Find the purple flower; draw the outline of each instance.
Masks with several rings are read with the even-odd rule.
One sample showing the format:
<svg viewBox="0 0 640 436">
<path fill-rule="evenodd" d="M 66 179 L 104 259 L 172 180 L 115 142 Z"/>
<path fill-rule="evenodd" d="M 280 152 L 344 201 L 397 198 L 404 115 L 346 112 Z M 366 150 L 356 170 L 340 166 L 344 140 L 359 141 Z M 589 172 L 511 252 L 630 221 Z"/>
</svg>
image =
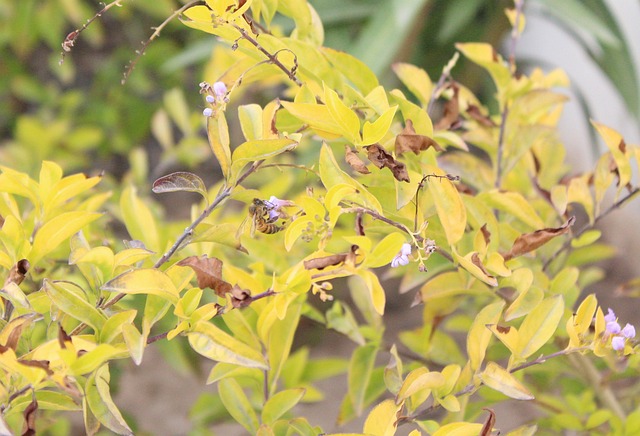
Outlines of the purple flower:
<svg viewBox="0 0 640 436">
<path fill-rule="evenodd" d="M 225 96 L 227 92 L 227 88 L 225 84 L 223 82 L 219 81 L 213 84 L 213 88 L 215 95 L 219 97 L 223 97 Z"/>
<path fill-rule="evenodd" d="M 206 97 L 205 98 L 207 102 L 211 104 L 215 102 L 215 98 L 211 95 L 206 95 Z"/>
<path fill-rule="evenodd" d="M 626 338 L 630 339 L 634 338 L 636 334 L 635 328 L 632 324 L 627 323 L 623 329 L 621 331 L 622 336 Z"/>
<path fill-rule="evenodd" d="M 211 117 L 213 113 L 213 110 L 210 108 L 205 108 L 203 111 L 203 115 L 206 117 Z"/>
<path fill-rule="evenodd" d="M 623 350 L 625 346 L 625 338 L 624 338 L 620 336 L 616 336 L 612 338 L 611 344 L 613 349 L 617 351 Z"/>
<path fill-rule="evenodd" d="M 395 256 L 391 262 L 391 268 L 395 268 L 401 265 L 406 265 L 410 262 L 408 257 L 411 253 L 412 249 L 411 245 L 407 243 L 403 244 L 399 253 Z"/>
<path fill-rule="evenodd" d="M 615 321 L 611 321 L 606 323 L 606 331 L 611 334 L 615 335 L 619 333 L 620 333 L 621 329 L 620 325 Z"/>
<path fill-rule="evenodd" d="M 608 314 L 604 316 L 604 319 L 607 323 L 616 321 L 616 317 L 617 318 L 614 312 L 611 308 L 608 308 Z"/>
</svg>

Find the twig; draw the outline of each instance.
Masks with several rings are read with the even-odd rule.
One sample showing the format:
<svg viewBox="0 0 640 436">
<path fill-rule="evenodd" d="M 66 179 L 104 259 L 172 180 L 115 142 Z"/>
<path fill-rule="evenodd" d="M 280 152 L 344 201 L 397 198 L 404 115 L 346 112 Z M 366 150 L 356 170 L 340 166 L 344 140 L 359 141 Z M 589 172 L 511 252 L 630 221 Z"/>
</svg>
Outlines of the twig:
<svg viewBox="0 0 640 436">
<path fill-rule="evenodd" d="M 565 355 L 590 349 L 588 346 L 576 348 L 560 350 L 560 351 L 544 356 L 544 355 L 537 358 L 530 362 L 524 363 L 509 370 L 510 373 L 514 373 L 523 369 L 546 362 L 548 360 L 556 357 Z M 430 406 L 422 410 L 407 416 L 403 416 L 398 419 L 397 426 L 409 423 L 413 421 L 424 419 L 433 411 L 441 407 L 441 405 L 435 403 Z M 470 383 L 454 395 L 459 397 L 473 392 L 484 384 L 481 381 L 479 385 L 472 383 Z"/>
<path fill-rule="evenodd" d="M 84 24 L 82 27 L 71 32 L 67 35 L 61 45 L 63 50 L 61 53 L 61 57 L 59 61 L 59 65 L 63 64 L 66 54 L 70 52 L 80 34 L 91 25 L 91 23 L 102 16 L 106 12 L 114 6 L 122 7 L 120 3 L 125 0 L 116 0 L 106 5 Z"/>
<path fill-rule="evenodd" d="M 385 217 L 381 215 L 373 210 L 363 207 L 352 207 L 350 208 L 346 208 L 341 211 L 344 213 L 355 213 L 366 214 L 371 216 L 375 219 L 379 220 L 399 229 L 409 234 L 414 236 L 417 241 L 421 242 L 424 240 L 421 236 L 413 234 L 408 227 L 402 224 Z"/>
<path fill-rule="evenodd" d="M 431 112 L 434 104 L 439 94 L 444 87 L 446 80 L 450 78 L 450 74 L 452 69 L 456 64 L 459 57 L 459 53 L 457 51 L 452 58 L 443 69 L 442 73 L 438 81 L 432 91 L 427 107 L 427 112 L 430 118 L 432 114 Z"/>
<path fill-rule="evenodd" d="M 504 148 L 504 140 L 506 127 L 506 123 L 509 111 L 509 107 L 507 102 L 505 101 L 503 110 L 501 116 L 501 121 L 499 133 L 497 153 L 496 160 L 496 174 L 495 187 L 499 188 L 501 184 L 502 174 L 502 163 Z"/>
<path fill-rule="evenodd" d="M 283 71 L 292 82 L 301 87 L 303 85 L 301 81 L 296 77 L 295 72 L 297 68 L 297 58 L 295 54 L 293 54 L 295 59 L 293 68 L 289 69 L 277 59 L 277 54 L 280 50 L 276 54 L 272 54 L 259 44 L 257 40 L 247 33 L 246 30 L 237 25 L 232 23 L 231 25 L 240 33 L 242 37 L 253 45 L 262 53 L 269 59 L 269 61 L 275 65 Z"/>
<path fill-rule="evenodd" d="M 511 32 L 510 48 L 509 53 L 509 63 L 510 69 L 512 74 L 515 74 L 516 68 L 515 58 L 515 54 L 517 42 L 520 36 L 519 28 L 520 26 L 520 20 L 522 16 L 522 10 L 524 6 L 524 0 L 515 0 L 515 11 L 516 13 L 514 21 L 514 25 Z"/>
<path fill-rule="evenodd" d="M 123 75 L 123 79 L 121 80 L 121 84 L 124 85 L 135 67 L 138 61 L 144 54 L 146 50 L 153 40 L 160 36 L 160 32 L 175 18 L 181 14 L 187 9 L 198 4 L 205 4 L 205 2 L 201 0 L 193 0 L 175 11 L 170 15 L 158 26 L 154 28 L 154 32 L 147 40 L 142 42 L 142 48 L 136 51 L 136 56 L 129 64 Z"/>
<path fill-rule="evenodd" d="M 560 254 L 571 246 L 571 241 L 580 236 L 586 231 L 591 229 L 602 219 L 609 214 L 622 206 L 640 192 L 640 188 L 635 188 L 624 197 L 611 205 L 610 207 L 595 218 L 593 223 L 587 223 L 574 234 L 573 238 L 568 240 L 552 255 L 545 262 L 542 267 L 543 271 L 547 270 L 553 260 L 555 260 Z"/>
</svg>

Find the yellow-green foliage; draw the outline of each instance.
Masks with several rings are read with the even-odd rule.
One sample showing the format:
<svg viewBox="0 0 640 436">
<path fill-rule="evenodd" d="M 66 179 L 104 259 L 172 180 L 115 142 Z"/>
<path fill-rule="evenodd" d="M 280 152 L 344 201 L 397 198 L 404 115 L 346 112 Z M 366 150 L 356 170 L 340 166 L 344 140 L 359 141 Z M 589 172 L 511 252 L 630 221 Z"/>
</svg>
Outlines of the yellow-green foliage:
<svg viewBox="0 0 640 436">
<path fill-rule="evenodd" d="M 0 424 L 11 432 L 37 429 L 42 410 L 82 410 L 87 433 L 94 434 L 101 425 L 120 435 L 133 433 L 110 395 L 110 362 L 118 358 L 142 362 L 145 348 L 156 341 L 181 342 L 215 363 L 207 383 L 215 383 L 227 416 L 255 435 L 321 434 L 294 408 L 300 401 L 322 401 L 323 395 L 312 383 L 337 374 L 347 378 L 338 423 L 366 414 L 364 434 L 391 435 L 400 426 L 437 434 L 490 434 L 495 419 L 482 417 L 481 408 L 506 399 L 538 400 L 546 417 L 512 434 L 531 434 L 536 428 L 631 433 L 638 426 L 632 398 L 617 395 L 598 372 L 604 367 L 637 376 L 636 346 L 629 329 L 617 333 L 593 294 L 580 301 L 581 290 L 600 275 L 590 264 L 611 253 L 592 226 L 603 216 L 639 192 L 630 167 L 640 159 L 640 148 L 626 144 L 615 130 L 593 123 L 608 148 L 592 173 L 570 177 L 556 129 L 568 80 L 561 71 L 520 73 L 485 43 L 462 43 L 435 84 L 423 70 L 405 63 L 392 68 L 410 95 L 398 89 L 385 89 L 365 64 L 347 54 L 322 46 L 323 30 L 314 9 L 305 1 L 209 1 L 185 10 L 182 20 L 187 26 L 216 35 L 227 45 L 217 45 L 201 90 L 207 98 L 206 129 L 212 153 L 220 168 L 220 181 L 208 189 L 197 175 L 181 171 L 156 180 L 154 193 L 194 191 L 205 197 L 187 228 L 162 222 L 148 197 L 128 183 L 108 208 L 123 222 L 132 241 L 122 247 L 114 235 L 103 241 L 106 218 L 96 211 L 104 209 L 110 194 L 100 192 L 98 177 L 64 176 L 58 164 L 44 161 L 38 181 L 14 169 L 0 167 L 0 265 L 4 278 L 0 340 Z M 416 303 L 423 306 L 422 324 L 399 334 L 390 348 L 383 340 L 386 294 L 380 273 L 401 278 L 401 290 L 417 288 Z M 295 333 L 303 315 L 336 330 L 358 344 L 349 361 L 309 359 L 307 347 L 291 351 Z M 485 69 L 497 89 L 492 102 L 480 102 L 451 72 L 460 54 Z M 280 97 L 265 104 L 230 105 L 249 84 L 280 89 Z M 276 13 L 292 20 L 295 29 L 287 36 L 271 23 Z M 337 300 L 333 287 L 350 288 L 355 306 Z M 514 25 L 525 25 L 520 11 L 507 11 Z M 227 120 L 238 120 L 242 132 L 229 132 Z M 466 333 L 465 346 L 451 336 Z M 156 121 L 155 134 L 162 136 L 162 122 Z M 575 230 L 576 213 L 585 224 Z M 320 310 L 308 301 L 320 299 Z"/>
</svg>

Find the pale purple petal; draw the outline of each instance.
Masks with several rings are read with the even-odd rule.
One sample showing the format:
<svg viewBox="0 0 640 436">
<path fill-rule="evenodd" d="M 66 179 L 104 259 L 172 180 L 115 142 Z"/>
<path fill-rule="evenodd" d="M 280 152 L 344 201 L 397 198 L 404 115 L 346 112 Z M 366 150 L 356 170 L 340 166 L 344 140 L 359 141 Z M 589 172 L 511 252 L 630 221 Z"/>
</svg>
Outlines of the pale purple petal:
<svg viewBox="0 0 640 436">
<path fill-rule="evenodd" d="M 215 98 L 211 95 L 207 95 L 205 98 L 207 102 L 211 104 L 215 102 Z"/>
<path fill-rule="evenodd" d="M 409 260 L 407 256 L 401 254 L 397 254 L 394 258 L 391 263 L 391 267 L 395 268 L 402 265 L 403 266 L 408 264 Z"/>
<path fill-rule="evenodd" d="M 213 88 L 214 92 L 218 97 L 222 97 L 226 95 L 227 91 L 227 89 L 226 85 L 222 82 L 218 81 L 213 84 Z"/>
<path fill-rule="evenodd" d="M 615 321 L 610 321 L 612 322 L 607 322 L 606 327 L 606 331 L 611 334 L 616 334 L 620 333 L 621 329 L 620 325 Z"/>
<path fill-rule="evenodd" d="M 621 333 L 625 338 L 630 338 L 628 339 L 634 338 L 636 334 L 635 327 L 630 324 L 628 322 L 622 330 Z"/>
<path fill-rule="evenodd" d="M 624 338 L 620 336 L 616 336 L 612 338 L 612 340 L 611 344 L 613 349 L 617 351 L 623 350 L 625 345 L 625 338 Z"/>
<path fill-rule="evenodd" d="M 213 110 L 210 108 L 205 108 L 203 111 L 203 115 L 206 117 L 211 117 L 213 113 Z"/>
<path fill-rule="evenodd" d="M 608 308 L 608 314 L 604 316 L 605 322 L 607 322 L 607 323 L 616 321 L 616 317 L 617 318 L 614 312 L 611 308 Z"/>
<path fill-rule="evenodd" d="M 400 251 L 402 255 L 406 256 L 410 255 L 412 251 L 412 247 L 410 244 L 406 243 L 404 243 Z"/>
</svg>

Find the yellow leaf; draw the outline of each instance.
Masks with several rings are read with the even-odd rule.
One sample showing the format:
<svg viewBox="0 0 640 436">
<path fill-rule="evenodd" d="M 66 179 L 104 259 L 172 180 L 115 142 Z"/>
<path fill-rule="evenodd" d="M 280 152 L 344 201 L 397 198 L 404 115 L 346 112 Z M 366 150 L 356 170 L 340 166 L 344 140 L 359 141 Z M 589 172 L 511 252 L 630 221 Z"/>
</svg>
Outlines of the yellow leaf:
<svg viewBox="0 0 640 436">
<path fill-rule="evenodd" d="M 517 218 L 534 229 L 539 229 L 545 227 L 543 220 L 538 215 L 535 209 L 532 207 L 530 202 L 517 192 L 505 192 L 497 190 L 492 190 L 478 195 L 478 199 L 484 202 L 489 206 L 505 212 Z"/>
<path fill-rule="evenodd" d="M 363 137 L 361 145 L 368 145 L 376 143 L 382 140 L 389 130 L 398 106 L 393 106 L 384 112 L 377 120 L 372 123 L 366 120 L 363 127 Z"/>
<path fill-rule="evenodd" d="M 377 268 L 389 264 L 394 257 L 398 254 L 403 244 L 407 242 L 407 238 L 406 235 L 399 232 L 392 232 L 376 245 L 364 262 L 364 266 L 371 268 Z"/>
<path fill-rule="evenodd" d="M 454 423 L 446 424 L 433 433 L 433 436 L 475 436 L 479 435 L 483 425 L 478 423 L 456 422 Z"/>
<path fill-rule="evenodd" d="M 425 70 L 411 64 L 405 63 L 396 63 L 391 66 L 394 72 L 400 80 L 419 101 L 423 107 L 426 107 L 430 100 L 433 89 L 433 85 L 431 80 Z"/>
<path fill-rule="evenodd" d="M 556 295 L 542 301 L 539 305 L 528 314 L 519 329 L 519 339 L 518 343 L 519 357 L 526 358 L 530 356 L 546 343 L 553 335 L 563 314 L 564 308 L 564 302 L 561 295 Z"/>
<path fill-rule="evenodd" d="M 102 286 L 102 290 L 119 293 L 132 294 L 142 294 L 155 295 L 169 301 L 175 305 L 178 301 L 179 296 L 176 288 L 173 282 L 167 274 L 157 269 L 151 268 L 143 269 L 131 270 L 119 275 Z"/>
<path fill-rule="evenodd" d="M 445 378 L 438 372 L 433 371 L 429 372 L 424 366 L 410 372 L 405 379 L 401 388 L 396 397 L 396 402 L 401 402 L 420 390 L 427 389 L 437 389 L 445 384 Z"/>
<path fill-rule="evenodd" d="M 207 118 L 207 132 L 209 144 L 214 155 L 218 161 L 223 175 L 225 179 L 228 178 L 231 162 L 231 157 L 229 133 L 224 111 L 221 111 L 216 118 L 210 117 Z"/>
<path fill-rule="evenodd" d="M 594 223 L 594 201 L 590 189 L 588 180 L 591 175 L 587 174 L 581 177 L 576 177 L 571 179 L 567 193 L 567 202 L 570 203 L 574 202 L 579 204 L 584 207 L 585 211 L 589 217 L 589 222 Z"/>
<path fill-rule="evenodd" d="M 617 167 L 617 175 L 619 179 L 618 186 L 618 193 L 631 182 L 632 170 L 630 163 L 630 157 L 627 151 L 627 147 L 621 135 L 615 130 L 602 124 L 592 121 L 592 124 L 603 139 L 608 149 L 609 149 Z"/>
<path fill-rule="evenodd" d="M 341 129 L 339 125 L 334 119 L 326 106 L 313 103 L 302 103 L 296 102 L 294 103 L 283 101 L 281 103 L 283 107 L 295 117 L 299 119 L 306 124 L 319 135 L 326 139 L 334 139 L 341 136 Z"/>
<path fill-rule="evenodd" d="M 485 385 L 506 395 L 509 397 L 520 400 L 532 400 L 534 397 L 527 388 L 518 381 L 513 375 L 503 368 L 493 362 L 489 362 L 486 366 L 485 370 L 480 374 L 480 378 Z"/>
<path fill-rule="evenodd" d="M 37 232 L 33 244 L 29 259 L 33 266 L 45 256 L 60 246 L 66 240 L 85 226 L 99 218 L 102 215 L 98 213 L 90 213 L 82 211 L 64 212 L 63 213 L 46 222 Z"/>
<path fill-rule="evenodd" d="M 247 164 L 276 156 L 284 152 L 292 150 L 297 146 L 297 142 L 291 139 L 266 139 L 260 140 L 247 141 L 241 144 L 234 150 L 231 159 L 230 180 L 229 184 L 233 186 L 240 175 L 239 173 Z"/>
<path fill-rule="evenodd" d="M 459 43 L 455 46 L 461 53 L 473 62 L 484 68 L 488 71 L 495 83 L 499 93 L 504 92 L 508 86 L 511 79 L 511 74 L 506 64 L 502 58 L 489 43 Z"/>
<path fill-rule="evenodd" d="M 510 350 L 512 354 L 517 355 L 518 351 L 519 337 L 519 333 L 515 327 L 507 326 L 501 326 L 497 325 L 488 325 L 489 330 Z"/>
<path fill-rule="evenodd" d="M 146 247 L 153 251 L 159 251 L 160 247 L 160 241 L 155 219 L 148 206 L 137 196 L 136 189 L 132 186 L 127 186 L 122 192 L 120 200 L 120 208 L 124 223 L 131 238 L 142 241 Z"/>
<path fill-rule="evenodd" d="M 505 301 L 499 301 L 485 307 L 478 313 L 471 326 L 467 338 L 467 352 L 472 370 L 474 371 L 480 368 L 486 352 L 491 336 L 491 331 L 485 326 L 495 324 L 499 321 L 501 313 L 505 305 Z"/>
<path fill-rule="evenodd" d="M 433 179 L 427 183 L 435 204 L 437 213 L 446 235 L 448 243 L 452 245 L 459 241 L 462 237 L 467 223 L 467 215 L 466 210 L 459 193 L 451 181 L 445 177 L 442 179 Z M 425 170 L 427 174 L 433 174 L 439 176 L 446 176 L 445 172 L 439 168 L 429 165 L 425 165 Z"/>
<path fill-rule="evenodd" d="M 360 137 L 360 121 L 356 113 L 344 104 L 336 92 L 324 83 L 324 101 L 331 116 L 340 128 L 340 132 L 350 143 L 358 144 L 361 142 Z"/>
<path fill-rule="evenodd" d="M 381 285 L 378 278 L 372 271 L 366 270 L 362 270 L 358 273 L 364 280 L 368 289 L 370 294 L 370 298 L 374 308 L 379 315 L 383 315 L 385 307 L 386 300 L 386 296 L 384 290 Z"/>
<path fill-rule="evenodd" d="M 453 249 L 453 254 L 456 261 L 467 271 L 472 275 L 487 284 L 494 287 L 498 285 L 497 279 L 486 271 L 476 252 L 468 253 L 465 257 L 461 256 Z"/>
<path fill-rule="evenodd" d="M 392 399 L 388 399 L 374 407 L 367 417 L 363 429 L 364 434 L 378 436 L 391 436 L 395 434 L 397 415 L 400 410 L 401 406 L 396 404 Z"/>
</svg>

